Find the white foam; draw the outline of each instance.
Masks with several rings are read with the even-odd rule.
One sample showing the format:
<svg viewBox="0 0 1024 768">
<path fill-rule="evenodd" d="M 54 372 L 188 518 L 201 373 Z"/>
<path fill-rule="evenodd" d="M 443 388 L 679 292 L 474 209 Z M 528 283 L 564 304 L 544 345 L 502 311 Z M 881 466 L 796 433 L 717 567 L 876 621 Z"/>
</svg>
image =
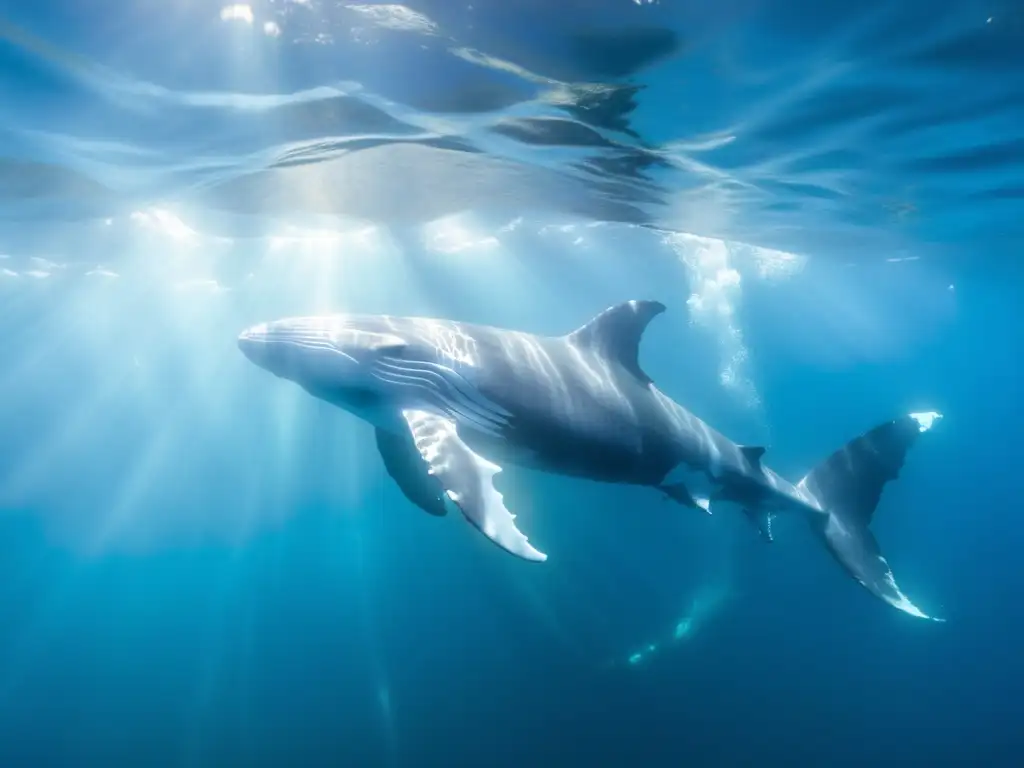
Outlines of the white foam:
<svg viewBox="0 0 1024 768">
<path fill-rule="evenodd" d="M 220 18 L 224 21 L 242 21 L 246 23 L 253 24 L 254 16 L 251 6 L 244 4 L 234 4 L 223 7 L 220 12 Z"/>
<path fill-rule="evenodd" d="M 934 411 L 922 412 L 908 414 L 911 418 L 918 422 L 920 431 L 925 432 L 931 429 L 936 421 L 944 417 L 942 414 Z"/>
<path fill-rule="evenodd" d="M 114 278 L 118 278 L 119 274 L 110 270 L 100 267 L 98 267 L 85 273 L 87 277 Z"/>
<path fill-rule="evenodd" d="M 153 231 L 179 242 L 196 242 L 199 238 L 199 233 L 188 225 L 177 215 L 169 210 L 153 207 L 148 209 L 131 212 L 130 220 L 140 227 Z"/>
<path fill-rule="evenodd" d="M 180 281 L 174 284 L 175 290 L 193 293 L 199 293 L 211 295 L 217 295 L 222 294 L 230 290 L 230 289 L 219 284 L 217 280 L 211 279 L 196 278 L 187 280 Z"/>
<path fill-rule="evenodd" d="M 691 273 L 691 295 L 687 302 L 692 319 L 718 335 L 722 356 L 719 378 L 724 387 L 738 391 L 753 407 L 760 403 L 760 398 L 753 383 L 743 370 L 748 356 L 741 331 L 735 319 L 736 307 L 740 299 L 742 280 L 740 273 L 731 264 L 729 246 L 725 241 L 683 233 L 671 233 L 664 239 Z"/>
<path fill-rule="evenodd" d="M 459 216 L 451 216 L 433 221 L 423 226 L 423 235 L 427 246 L 430 250 L 441 253 L 453 254 L 465 251 L 487 251 L 500 247 L 500 241 L 495 237 L 476 232 Z"/>
<path fill-rule="evenodd" d="M 377 26 L 398 31 L 404 31 L 436 36 L 438 30 L 437 24 L 428 17 L 401 4 L 386 4 L 380 5 L 353 4 L 344 6 L 347 10 L 358 13 Z"/>
</svg>

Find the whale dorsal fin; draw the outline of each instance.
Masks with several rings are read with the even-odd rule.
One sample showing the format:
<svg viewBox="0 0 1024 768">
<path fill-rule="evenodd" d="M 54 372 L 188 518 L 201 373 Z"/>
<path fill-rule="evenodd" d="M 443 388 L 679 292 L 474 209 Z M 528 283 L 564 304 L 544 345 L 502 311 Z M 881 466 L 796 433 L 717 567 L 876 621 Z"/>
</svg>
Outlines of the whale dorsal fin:
<svg viewBox="0 0 1024 768">
<path fill-rule="evenodd" d="M 739 446 L 740 451 L 749 464 L 755 469 L 761 470 L 761 460 L 766 450 L 763 446 Z"/>
<path fill-rule="evenodd" d="M 644 331 L 653 318 L 666 310 L 665 305 L 657 301 L 633 300 L 610 307 L 568 336 L 568 340 L 574 345 L 596 351 L 606 357 L 617 362 L 639 379 L 649 383 L 650 379 L 639 366 L 638 360 L 639 344 Z"/>
</svg>

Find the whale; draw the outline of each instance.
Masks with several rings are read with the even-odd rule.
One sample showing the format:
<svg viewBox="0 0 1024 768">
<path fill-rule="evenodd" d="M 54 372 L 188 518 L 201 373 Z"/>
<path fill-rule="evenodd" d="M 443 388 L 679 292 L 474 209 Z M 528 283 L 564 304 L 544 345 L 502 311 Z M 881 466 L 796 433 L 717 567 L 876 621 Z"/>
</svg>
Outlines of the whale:
<svg viewBox="0 0 1024 768">
<path fill-rule="evenodd" d="M 913 444 L 943 416 L 935 411 L 908 413 L 880 424 L 851 440 L 792 484 L 764 464 L 765 447 L 735 443 L 661 391 L 639 365 L 639 349 L 645 329 L 667 306 L 653 300 L 631 300 L 609 307 L 569 333 L 550 336 L 437 318 L 347 314 L 285 318 L 253 325 L 238 335 L 239 350 L 256 366 L 373 425 L 384 468 L 410 502 L 438 518 L 455 509 L 495 545 L 526 561 L 543 562 L 548 557 L 523 534 L 493 480 L 508 465 L 599 482 L 645 486 L 687 508 L 710 514 L 726 508 L 739 509 L 764 541 L 774 541 L 772 524 L 777 515 L 800 515 L 844 570 L 875 597 L 912 616 L 931 619 L 901 591 L 870 527 L 885 485 L 897 477 Z"/>
</svg>

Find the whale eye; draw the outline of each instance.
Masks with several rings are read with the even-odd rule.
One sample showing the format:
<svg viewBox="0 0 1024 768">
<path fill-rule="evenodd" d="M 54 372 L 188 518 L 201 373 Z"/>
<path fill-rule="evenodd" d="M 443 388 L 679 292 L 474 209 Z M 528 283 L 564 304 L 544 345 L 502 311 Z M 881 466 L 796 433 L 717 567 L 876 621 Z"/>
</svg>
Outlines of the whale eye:
<svg viewBox="0 0 1024 768">
<path fill-rule="evenodd" d="M 399 359 L 403 359 L 406 351 L 408 350 L 408 344 L 402 343 L 379 346 L 374 348 L 374 353 L 379 357 L 383 357 Z"/>
</svg>

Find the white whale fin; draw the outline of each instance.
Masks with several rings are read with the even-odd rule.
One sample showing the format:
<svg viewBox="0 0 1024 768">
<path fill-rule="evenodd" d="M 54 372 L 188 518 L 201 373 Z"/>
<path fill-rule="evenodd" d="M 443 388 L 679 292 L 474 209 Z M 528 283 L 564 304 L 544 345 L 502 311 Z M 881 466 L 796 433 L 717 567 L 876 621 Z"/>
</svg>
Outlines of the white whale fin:
<svg viewBox="0 0 1024 768">
<path fill-rule="evenodd" d="M 666 498 L 669 498 L 684 506 L 692 508 L 698 508 L 711 515 L 709 500 L 701 498 L 694 497 L 684 483 L 679 482 L 656 486 L 660 491 L 664 493 Z"/>
<path fill-rule="evenodd" d="M 445 516 L 448 511 L 445 504 L 445 494 L 439 483 L 430 475 L 409 433 L 394 434 L 377 426 L 376 431 L 377 446 L 387 472 L 408 500 L 421 509 L 434 516 Z"/>
<path fill-rule="evenodd" d="M 429 467 L 428 472 L 438 480 L 449 498 L 462 512 L 469 521 L 496 544 L 511 553 L 526 560 L 542 562 L 548 557 L 530 545 L 527 538 L 514 524 L 515 517 L 504 505 L 502 495 L 494 488 L 493 478 L 502 468 L 475 454 L 459 437 L 455 423 L 451 420 L 429 412 L 405 409 L 402 414 L 410 430 L 416 448 Z"/>
</svg>

